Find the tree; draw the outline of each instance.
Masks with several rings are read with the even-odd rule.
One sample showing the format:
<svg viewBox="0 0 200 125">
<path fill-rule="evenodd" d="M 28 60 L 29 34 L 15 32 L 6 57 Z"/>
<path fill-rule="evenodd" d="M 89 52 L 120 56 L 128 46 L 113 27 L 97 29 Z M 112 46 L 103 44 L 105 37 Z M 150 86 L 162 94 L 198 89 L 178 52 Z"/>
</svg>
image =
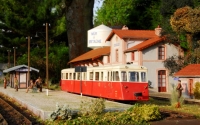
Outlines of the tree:
<svg viewBox="0 0 200 125">
<path fill-rule="evenodd" d="M 95 23 L 95 25 L 99 25 L 103 23 L 104 24 L 108 26 L 119 26 L 128 25 L 130 22 L 130 20 L 128 20 L 129 17 L 134 8 L 132 0 L 105 0 L 102 6 L 97 12 L 97 16 L 96 16 L 94 21 Z"/>
<path fill-rule="evenodd" d="M 93 12 L 94 0 L 65 0 L 65 5 L 66 11 L 65 9 L 66 15 L 67 31 L 69 50 L 69 56 L 70 60 L 88 51 L 89 50 L 87 47 L 87 31 L 93 27 L 93 20 L 92 22 L 93 16 Z"/>
<path fill-rule="evenodd" d="M 193 35 L 200 32 L 200 20 L 199 22 L 200 18 L 199 16 L 200 14 L 200 9 L 198 8 L 192 9 L 191 7 L 185 6 L 187 7 L 180 8 L 175 11 L 170 20 L 170 25 L 171 23 L 172 28 L 177 34 L 186 33 L 188 45 L 189 45 L 189 49 L 191 50 L 192 44 L 192 39 Z"/>
<path fill-rule="evenodd" d="M 112 26 L 119 26 L 126 25 L 130 28 L 128 29 L 153 29 L 159 25 L 160 23 L 161 25 L 161 20 L 160 7 L 161 1 L 155 0 L 122 0 L 124 1 L 116 0 L 105 0 L 102 6 L 97 12 L 97 16 L 96 16 L 94 21 L 95 25 L 98 25 L 104 23 L 105 25 Z M 148 23 L 145 22 L 149 21 L 148 22 Z"/>
</svg>

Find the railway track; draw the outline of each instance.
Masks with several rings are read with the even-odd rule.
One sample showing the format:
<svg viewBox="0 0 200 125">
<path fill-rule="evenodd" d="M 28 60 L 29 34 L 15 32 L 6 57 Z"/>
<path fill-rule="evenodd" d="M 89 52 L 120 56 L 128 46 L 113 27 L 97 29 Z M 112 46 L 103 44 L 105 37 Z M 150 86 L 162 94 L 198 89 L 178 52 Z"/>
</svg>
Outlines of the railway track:
<svg viewBox="0 0 200 125">
<path fill-rule="evenodd" d="M 24 107 L 18 104 L 15 100 L 8 97 L 1 93 L 0 94 L 0 125 L 42 125 L 42 123 L 40 123 L 38 119 L 33 113 L 29 111 Z"/>
</svg>

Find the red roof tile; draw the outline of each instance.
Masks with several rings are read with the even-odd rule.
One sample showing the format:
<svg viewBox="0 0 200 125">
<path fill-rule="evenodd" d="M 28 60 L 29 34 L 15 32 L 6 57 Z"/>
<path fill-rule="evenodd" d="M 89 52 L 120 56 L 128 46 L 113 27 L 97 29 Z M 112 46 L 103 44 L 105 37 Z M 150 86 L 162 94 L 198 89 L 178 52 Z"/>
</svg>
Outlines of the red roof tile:
<svg viewBox="0 0 200 125">
<path fill-rule="evenodd" d="M 159 36 L 152 38 L 145 41 L 141 43 L 126 50 L 124 51 L 127 52 L 137 50 L 139 51 L 149 47 L 150 46 L 154 45 L 155 44 L 163 41 L 164 39 L 164 37 L 157 37 Z"/>
<path fill-rule="evenodd" d="M 85 60 L 89 60 L 89 59 L 93 60 L 103 55 L 109 54 L 110 52 L 110 47 L 104 47 L 102 48 L 98 48 L 87 52 L 75 58 L 69 62 L 68 63 L 76 62 Z"/>
<path fill-rule="evenodd" d="M 112 31 L 106 40 L 107 41 L 109 41 L 112 37 L 115 33 L 116 34 L 121 38 L 124 39 L 122 38 L 127 38 L 142 39 L 147 39 L 152 38 L 157 36 L 156 34 L 155 36 L 155 31 L 153 30 L 119 30 L 113 29 Z"/>
<path fill-rule="evenodd" d="M 185 76 L 186 77 L 187 76 L 191 76 L 189 77 L 193 76 L 191 77 L 200 76 L 200 64 L 191 64 L 187 66 L 182 69 L 174 74 L 174 76 L 180 76 L 178 77 Z"/>
</svg>

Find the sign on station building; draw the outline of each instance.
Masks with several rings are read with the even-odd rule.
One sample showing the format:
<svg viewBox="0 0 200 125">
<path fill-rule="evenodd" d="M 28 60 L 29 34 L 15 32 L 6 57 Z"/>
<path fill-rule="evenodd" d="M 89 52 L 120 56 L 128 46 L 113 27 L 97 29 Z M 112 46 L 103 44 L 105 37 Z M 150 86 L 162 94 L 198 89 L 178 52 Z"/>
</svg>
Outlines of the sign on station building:
<svg viewBox="0 0 200 125">
<path fill-rule="evenodd" d="M 110 42 L 106 42 L 107 37 L 108 37 L 112 30 L 112 29 L 102 24 L 103 25 L 100 25 L 90 30 L 88 30 L 88 36 L 87 47 L 94 49 L 97 48 L 101 47 L 110 46 Z"/>
</svg>

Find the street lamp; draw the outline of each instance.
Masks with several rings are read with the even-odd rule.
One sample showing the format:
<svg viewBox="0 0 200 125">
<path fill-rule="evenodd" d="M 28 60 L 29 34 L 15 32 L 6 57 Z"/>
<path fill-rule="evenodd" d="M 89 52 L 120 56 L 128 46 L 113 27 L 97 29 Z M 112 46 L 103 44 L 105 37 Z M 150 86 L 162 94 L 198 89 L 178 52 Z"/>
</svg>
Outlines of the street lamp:
<svg viewBox="0 0 200 125">
<path fill-rule="evenodd" d="M 8 67 L 10 67 L 10 54 L 11 50 L 7 50 L 8 54 Z"/>
<path fill-rule="evenodd" d="M 17 47 L 13 47 L 14 51 L 14 67 L 16 64 L 16 51 Z"/>
<path fill-rule="evenodd" d="M 30 80 L 30 42 L 31 38 L 29 34 L 29 36 L 25 38 L 29 39 L 28 40 L 28 75 L 27 73 L 28 83 Z"/>
<path fill-rule="evenodd" d="M 46 78 L 47 92 L 47 97 L 48 95 L 49 82 L 48 84 L 49 81 L 49 77 L 48 66 L 48 45 L 49 47 L 48 42 L 48 26 L 49 26 L 51 25 L 47 23 L 43 25 L 47 26 L 46 27 Z"/>
<path fill-rule="evenodd" d="M 51 25 L 48 23 L 45 24 L 42 25 L 45 26 L 46 26 L 46 81 L 47 89 L 46 87 L 47 92 L 46 90 L 47 93 L 46 93 L 48 97 L 49 82 L 48 84 L 49 81 L 49 77 L 48 66 L 48 51 L 49 47 L 48 49 L 49 44 L 48 40 L 49 42 L 48 37 L 48 27 Z M 35 37 L 38 37 L 37 31 Z"/>
</svg>

